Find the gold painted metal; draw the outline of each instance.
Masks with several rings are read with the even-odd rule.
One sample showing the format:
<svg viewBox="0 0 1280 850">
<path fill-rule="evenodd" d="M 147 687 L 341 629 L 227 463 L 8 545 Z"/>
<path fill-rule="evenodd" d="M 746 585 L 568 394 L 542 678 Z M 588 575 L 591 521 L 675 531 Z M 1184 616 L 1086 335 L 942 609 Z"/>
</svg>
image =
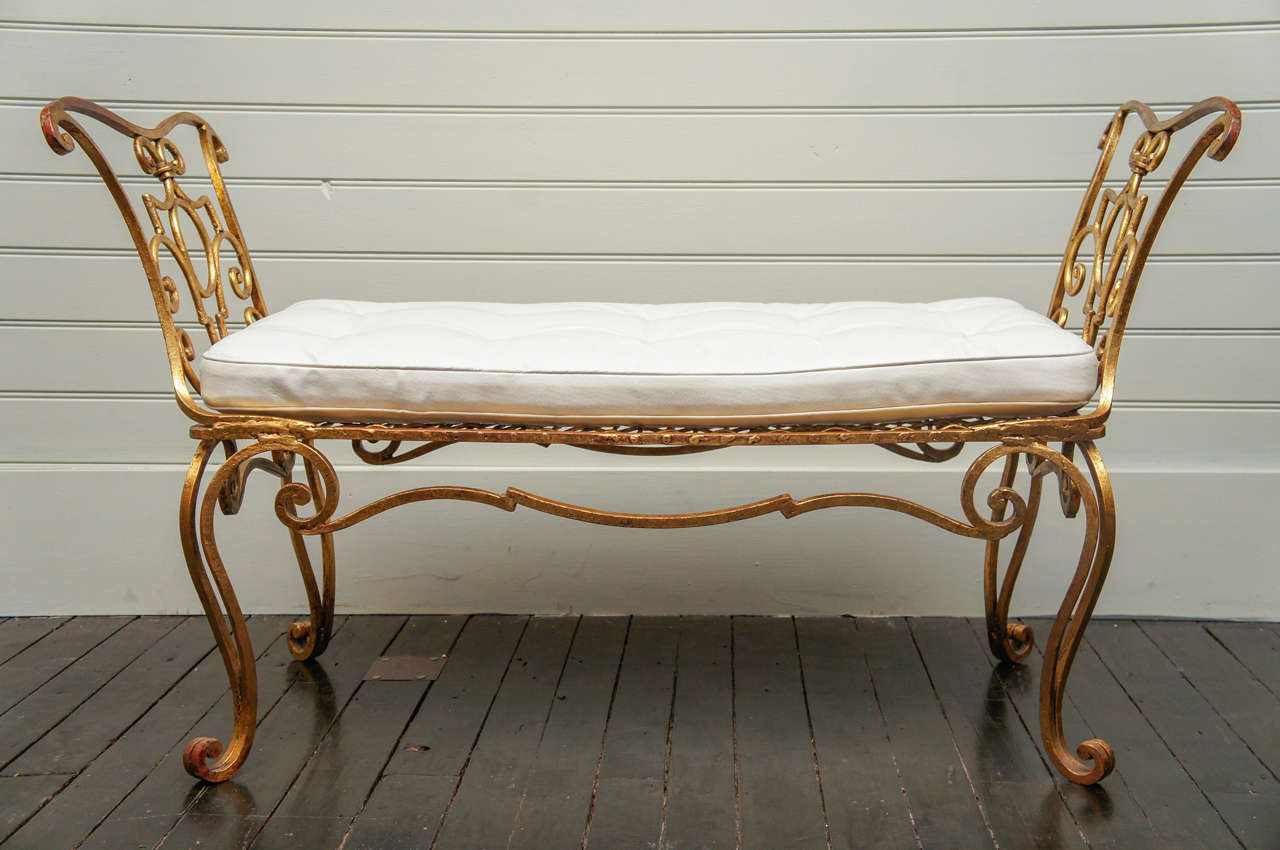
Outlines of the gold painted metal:
<svg viewBox="0 0 1280 850">
<path fill-rule="evenodd" d="M 1165 122 L 1136 100 L 1122 105 L 1103 131 L 1098 163 L 1072 227 L 1047 311 L 1063 327 L 1076 316 L 1100 363 L 1097 406 L 1065 415 L 1015 418 L 972 417 L 858 425 L 722 427 L 483 425 L 464 423 L 317 423 L 280 417 L 220 414 L 199 404 L 194 345 L 174 319 L 186 297 L 212 343 L 225 336 L 233 313 L 249 323 L 268 314 L 259 282 L 219 171 L 228 153 L 208 123 L 192 113 L 176 113 L 152 129 L 136 125 L 89 101 L 64 97 L 45 106 L 40 119 L 47 142 L 60 155 L 81 147 L 93 162 L 122 214 L 151 287 L 179 406 L 194 422 L 190 435 L 198 442 L 180 497 L 180 538 L 194 584 L 227 671 L 234 703 L 234 728 L 229 745 L 207 737 L 191 740 L 183 759 L 188 772 L 211 783 L 227 779 L 241 767 L 253 742 L 256 712 L 256 673 L 245 621 L 216 543 L 213 512 L 238 513 L 249 474 L 260 469 L 280 479 L 274 510 L 292 539 L 311 616 L 290 626 L 288 640 L 295 657 L 308 660 L 321 654 L 331 634 L 335 593 L 335 533 L 399 505 L 444 499 L 470 501 L 509 511 L 521 507 L 588 523 L 637 528 L 685 528 L 727 523 L 777 512 L 788 518 L 830 507 L 875 507 L 904 513 L 956 534 L 985 541 L 984 590 L 990 648 L 1002 661 L 1022 661 L 1033 647 L 1030 627 L 1008 621 L 1013 593 L 1040 507 L 1044 477 L 1055 475 L 1064 516 L 1084 516 L 1084 537 L 1075 570 L 1044 647 L 1039 719 L 1046 753 L 1059 772 L 1076 783 L 1091 784 L 1104 778 L 1116 764 L 1111 746 L 1096 738 L 1068 748 L 1062 724 L 1062 703 L 1070 669 L 1109 567 L 1114 547 L 1116 504 L 1098 447 L 1110 414 L 1120 347 L 1138 280 L 1173 199 L 1201 158 L 1225 159 L 1240 133 L 1240 110 L 1225 98 L 1209 98 Z M 969 442 L 992 444 L 969 465 L 960 490 L 961 520 L 894 496 L 849 492 L 795 499 L 786 494 L 724 509 L 682 514 L 636 514 L 577 506 L 511 488 L 501 494 L 467 487 L 433 486 L 404 490 L 340 515 L 338 471 L 315 443 L 348 440 L 360 461 L 376 465 L 400 463 L 461 442 L 559 444 L 622 455 L 674 455 L 753 445 L 876 445 L 911 459 L 936 463 L 955 458 Z M 131 139 L 138 167 L 159 181 L 164 196 L 143 195 L 144 222 L 103 154 L 72 114 L 91 117 Z M 183 126 L 194 128 L 216 199 L 189 196 L 178 183 L 188 167 L 170 133 Z M 1141 189 L 1143 180 L 1161 166 L 1175 132 L 1209 117 L 1153 206 Z M 1144 126 L 1128 157 L 1128 172 L 1119 190 L 1105 187 L 1126 119 L 1135 114 Z M 985 495 L 986 516 L 975 503 L 984 475 L 999 463 L 999 481 Z M 210 459 L 220 445 L 226 457 L 199 495 Z M 318 537 L 321 558 L 319 582 L 305 541 Z M 1016 533 L 1001 579 L 1000 542 Z M 1015 487 L 1020 463 L 1026 466 L 1028 483 L 1025 497 Z M 174 266 L 185 295 L 165 267 Z M 298 458 L 304 474 L 293 476 Z"/>
<path fill-rule="evenodd" d="M 390 440 L 385 448 L 377 449 L 365 444 L 372 441 L 357 439 L 352 439 L 352 445 L 353 450 L 359 458 L 367 464 L 376 465 L 388 465 L 408 461 L 445 447 L 452 444 L 446 441 L 427 442 L 420 446 L 400 452 L 401 440 Z"/>
</svg>

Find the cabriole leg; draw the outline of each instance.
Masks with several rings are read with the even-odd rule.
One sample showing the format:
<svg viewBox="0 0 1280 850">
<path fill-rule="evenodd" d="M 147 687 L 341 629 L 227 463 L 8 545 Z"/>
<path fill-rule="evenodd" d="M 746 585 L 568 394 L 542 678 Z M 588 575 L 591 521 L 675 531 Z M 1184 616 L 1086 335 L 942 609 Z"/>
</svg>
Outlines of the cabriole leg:
<svg viewBox="0 0 1280 850">
<path fill-rule="evenodd" d="M 197 446 L 184 484 L 180 501 L 180 538 L 193 584 L 205 611 L 227 673 L 234 707 L 233 732 L 229 746 L 214 738 L 198 737 L 190 741 L 183 755 L 184 768 L 193 776 L 211 782 L 221 782 L 233 775 L 244 762 L 252 745 L 256 725 L 257 687 L 255 660 L 243 614 L 218 552 L 213 532 L 213 509 L 224 493 L 234 490 L 225 486 L 239 470 L 238 454 L 232 456 L 219 469 L 207 487 L 197 515 L 198 488 L 211 455 L 219 442 L 206 439 Z"/>
<path fill-rule="evenodd" d="M 290 525 L 289 532 L 301 574 L 310 610 L 309 620 L 292 622 L 287 636 L 291 652 L 299 661 L 319 657 L 331 638 L 335 600 L 335 553 L 332 533 L 319 534 L 322 564 L 321 587 L 317 587 L 314 568 L 302 534 Z M 308 457 L 304 457 L 305 476 L 308 488 L 317 504 L 323 504 L 327 501 L 324 483 L 315 463 Z"/>
<path fill-rule="evenodd" d="M 331 632 L 334 597 L 334 566 L 332 534 L 320 532 L 323 561 L 323 590 L 317 589 L 314 572 L 301 536 L 327 520 L 336 506 L 339 486 L 331 463 L 311 445 L 286 437 L 265 438 L 237 451 L 234 443 L 224 442 L 227 458 L 214 474 L 197 506 L 199 486 L 210 457 L 220 442 L 208 439 L 198 445 L 184 484 L 180 506 L 180 536 L 193 583 L 204 608 L 227 672 L 234 704 L 233 733 L 228 746 L 215 738 L 194 738 L 184 751 L 184 767 L 194 776 L 215 783 L 232 777 L 247 758 L 255 734 L 257 681 L 254 656 L 243 615 L 218 550 L 214 528 L 214 507 L 232 515 L 240 510 L 248 475 L 261 468 L 282 480 L 275 499 L 276 514 L 290 530 L 307 592 L 311 618 L 293 626 L 288 637 L 292 653 L 300 659 L 312 658 L 324 648 Z M 293 462 L 301 455 L 306 471 L 305 482 L 292 481 Z M 298 518 L 296 508 L 313 501 L 318 513 L 312 518 Z"/>
<path fill-rule="evenodd" d="M 1014 589 L 1035 524 L 1040 503 L 1043 475 L 1039 458 L 1034 455 L 1027 455 L 1030 479 L 1025 512 L 1002 582 L 999 578 L 999 557 L 1001 538 L 992 539 L 987 542 L 984 569 L 984 590 L 987 636 L 990 648 L 996 657 L 1007 662 L 1021 662 L 1032 650 L 1034 638 L 1032 629 L 1024 624 L 1008 623 L 1008 614 Z M 1005 489 L 1012 489 L 1016 478 L 1020 454 L 1006 455 L 1000 486 Z M 992 509 L 992 523 L 1004 521 L 1007 503 L 1001 500 Z"/>
<path fill-rule="evenodd" d="M 1041 733 L 1046 752 L 1056 768 L 1071 781 L 1085 785 L 1096 783 L 1108 775 L 1116 765 L 1114 751 L 1105 740 L 1089 739 L 1079 744 L 1072 753 L 1064 739 L 1062 710 L 1066 684 L 1072 664 L 1097 601 L 1113 555 L 1115 532 L 1115 503 L 1108 475 L 1099 452 L 1091 441 L 1081 441 L 1078 446 L 1091 476 L 1088 480 L 1068 454 L 1049 453 L 1043 456 L 1060 471 L 1063 509 L 1069 517 L 1082 507 L 1085 513 L 1086 530 L 1078 565 L 1045 644 L 1040 692 L 1040 717 Z"/>
</svg>

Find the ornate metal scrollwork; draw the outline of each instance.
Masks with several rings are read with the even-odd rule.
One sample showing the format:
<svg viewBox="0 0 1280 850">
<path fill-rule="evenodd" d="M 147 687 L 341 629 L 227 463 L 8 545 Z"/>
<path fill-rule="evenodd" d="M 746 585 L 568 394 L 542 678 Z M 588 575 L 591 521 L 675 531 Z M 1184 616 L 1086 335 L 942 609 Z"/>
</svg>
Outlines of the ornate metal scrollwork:
<svg viewBox="0 0 1280 850">
<path fill-rule="evenodd" d="M 964 443 L 958 442 L 938 447 L 929 443 L 889 443 L 881 444 L 881 447 L 891 452 L 907 458 L 933 463 L 945 462 L 957 456 L 964 449 Z"/>
<path fill-rule="evenodd" d="M 1040 686 L 1040 715 L 1041 737 L 1050 760 L 1065 777 L 1076 783 L 1090 785 L 1100 781 L 1114 769 L 1116 761 L 1112 747 L 1102 739 L 1089 739 L 1079 744 L 1073 753 L 1067 746 L 1064 738 L 1062 709 L 1066 684 L 1071 667 L 1107 575 L 1114 550 L 1115 530 L 1115 502 L 1108 474 L 1096 446 L 1089 440 L 1078 444 L 1089 473 L 1089 478 L 1065 456 L 1057 453 L 1043 455 L 1069 479 L 1085 514 L 1085 534 L 1076 570 L 1056 616 L 1045 644 Z"/>
<path fill-rule="evenodd" d="M 1030 627 L 1024 624 L 1008 622 L 1013 593 L 1026 553 L 1039 511 L 1043 476 L 1032 474 L 1027 495 L 1025 516 L 1006 566 L 1003 580 L 999 580 L 999 562 L 1000 540 L 991 540 L 987 542 L 984 566 L 984 592 L 988 644 L 993 654 L 1004 661 L 1014 663 L 1023 661 L 1030 652 L 1034 643 L 1034 636 Z M 1006 454 L 1000 487 L 1012 489 L 1017 475 L 1019 453 Z M 1003 519 L 1004 505 L 993 506 L 992 520 L 997 521 Z M 1027 455 L 1028 460 L 1036 455 Z"/>
<path fill-rule="evenodd" d="M 228 676 L 233 703 L 233 734 L 227 747 L 218 739 L 203 737 L 194 738 L 185 749 L 183 763 L 189 773 L 210 782 L 224 781 L 235 773 L 247 757 L 253 741 L 256 724 L 257 686 L 255 658 L 242 612 L 218 550 L 214 529 L 214 507 L 222 502 L 229 485 L 241 472 L 241 461 L 257 453 L 254 447 L 234 453 L 215 473 L 198 504 L 199 486 L 210 457 L 219 443 L 205 439 L 198 446 L 189 468 L 180 499 L 180 537 L 193 584 L 205 611 Z M 231 486 L 232 491 L 244 484 L 240 482 Z"/>
<path fill-rule="evenodd" d="M 1026 507 L 1020 495 L 1008 487 L 999 487 L 986 498 L 989 509 L 1012 507 L 1011 517 L 988 520 L 974 505 L 975 491 L 980 474 L 996 459 L 1007 453 L 1005 446 L 991 449 L 975 461 L 965 478 L 960 502 L 967 523 L 902 498 L 870 493 L 833 493 L 797 500 L 787 494 L 728 508 L 681 514 L 646 514 L 593 509 L 550 499 L 511 487 L 501 494 L 470 487 L 436 486 L 410 489 L 377 500 L 335 519 L 338 497 L 337 473 L 327 459 L 310 445 L 295 443 L 295 450 L 315 473 L 308 487 L 293 481 L 283 484 L 276 496 L 276 514 L 285 525 L 303 535 L 329 534 L 350 527 L 394 507 L 412 503 L 442 499 L 476 502 L 512 512 L 519 506 L 570 519 L 597 524 L 641 528 L 685 528 L 721 524 L 777 512 L 788 518 L 824 508 L 859 506 L 877 507 L 911 515 L 944 529 L 970 538 L 999 539 L 1020 526 Z M 295 507 L 313 502 L 317 511 L 309 517 L 298 516 Z M 269 440 L 259 444 L 261 452 L 276 447 Z"/>
<path fill-rule="evenodd" d="M 50 102 L 41 112 L 41 123 L 47 142 L 56 153 L 67 154 L 79 146 L 91 160 L 117 204 L 148 278 L 167 347 L 176 398 L 184 413 L 199 423 L 215 421 L 218 415 L 202 407 L 192 395 L 199 392 L 199 379 L 194 368 L 195 346 L 176 318 L 182 305 L 181 285 L 191 294 L 194 319 L 204 327 L 212 343 L 226 336 L 231 312 L 228 302 L 231 297 L 245 303 L 238 313 L 248 323 L 267 315 L 258 279 L 218 166 L 229 158 L 225 147 L 208 122 L 188 112 L 174 113 L 152 129 L 136 125 L 90 101 L 69 97 Z M 143 173 L 157 178 L 164 190 L 163 198 L 145 192 L 141 198 L 146 214 L 145 226 L 103 152 L 71 114 L 88 116 L 131 139 L 136 163 Z M 217 202 L 203 195 L 193 199 L 183 189 L 178 179 L 186 175 L 188 164 L 169 133 L 183 125 L 194 128 Z M 167 262 L 176 264 L 182 285 L 161 268 Z"/>
<path fill-rule="evenodd" d="M 1163 122 L 1143 103 L 1132 101 L 1118 109 L 1099 141 L 1100 156 L 1092 179 L 1071 230 L 1050 301 L 1048 315 L 1064 328 L 1072 318 L 1066 299 L 1079 298 L 1078 314 L 1084 341 L 1095 348 L 1098 358 L 1101 390 L 1098 406 L 1092 416 L 1100 422 L 1109 415 L 1118 354 L 1134 292 L 1162 223 L 1188 175 L 1203 156 L 1221 160 L 1228 155 L 1240 131 L 1240 112 L 1234 103 L 1223 98 L 1210 98 Z M 1162 166 L 1174 132 L 1214 113 L 1221 113 L 1191 146 L 1152 208 L 1141 188 L 1144 179 Z M 1104 188 L 1128 115 L 1137 113 L 1145 128 L 1133 143 L 1128 158 L 1128 174 L 1121 189 Z"/>
<path fill-rule="evenodd" d="M 164 335 L 175 395 L 199 442 L 180 497 L 183 552 L 228 674 L 235 708 L 235 727 L 229 745 L 201 737 L 190 743 L 183 760 L 190 773 L 210 781 L 226 780 L 241 766 L 252 744 L 256 710 L 254 659 L 243 617 L 218 551 L 213 525 L 215 505 L 230 515 L 241 509 L 247 477 L 258 468 L 281 478 L 274 509 L 292 537 L 312 616 L 289 627 L 289 646 L 303 660 L 321 653 L 331 631 L 334 600 L 334 532 L 401 504 L 438 499 L 467 500 L 511 511 L 520 506 L 575 520 L 618 526 L 665 528 L 705 526 L 779 512 L 786 518 L 837 505 L 877 507 L 915 516 L 948 531 L 987 542 L 985 594 L 989 637 L 995 655 L 1010 660 L 1025 658 L 1033 637 L 1025 627 L 1007 622 L 1012 593 L 1040 507 L 1044 476 L 1055 474 L 1064 515 L 1084 515 L 1085 535 L 1076 570 L 1045 644 L 1040 700 L 1042 734 L 1049 759 L 1065 776 L 1078 783 L 1095 783 L 1115 766 L 1109 745 L 1094 738 L 1069 751 L 1063 738 L 1061 710 L 1066 680 L 1110 563 L 1115 532 L 1114 503 L 1106 471 L 1092 439 L 1102 435 L 1111 404 L 1119 349 L 1135 289 L 1157 234 L 1177 194 L 1200 158 L 1225 159 L 1240 134 L 1240 110 L 1228 100 L 1212 97 L 1163 122 L 1146 105 L 1131 101 L 1118 110 L 1102 135 L 1098 164 L 1070 232 L 1047 314 L 1063 325 L 1078 317 L 1085 341 L 1096 349 L 1100 372 L 1099 402 L 1093 412 L 1019 418 L 973 415 L 959 418 L 859 424 L 698 427 L 645 426 L 322 423 L 280 417 L 223 415 L 196 401 L 195 344 L 176 320 L 187 289 L 197 319 L 213 343 L 227 335 L 233 298 L 245 303 L 242 316 L 249 323 L 267 314 L 262 291 L 219 169 L 228 152 L 207 122 L 192 113 L 176 113 L 152 128 L 140 127 L 89 101 L 62 97 L 41 110 L 41 125 L 49 146 L 60 155 L 81 147 L 101 176 L 127 227 L 148 278 Z M 642 514 L 598 510 L 560 502 L 512 488 L 502 493 L 463 487 L 425 487 L 393 494 L 338 517 L 338 473 L 313 441 L 349 439 L 362 462 L 380 465 L 403 462 L 458 442 L 566 444 L 620 455 L 683 454 L 731 446 L 875 444 L 914 460 L 941 462 L 956 456 L 967 442 L 996 443 L 972 462 L 961 485 L 962 520 L 899 498 L 867 493 L 833 493 L 797 500 L 786 494 L 752 503 L 690 514 Z M 143 195 L 146 225 L 101 151 L 72 114 L 92 117 L 132 140 L 138 166 L 162 185 L 164 196 Z M 216 199 L 189 197 L 178 183 L 188 166 L 170 133 L 184 124 L 195 129 Z M 1141 190 L 1143 180 L 1163 164 L 1172 134 L 1209 115 L 1213 119 L 1194 142 L 1154 203 Z M 1118 190 L 1104 187 L 1128 115 L 1137 115 L 1145 127 L 1128 156 L 1129 173 Z M 976 505 L 982 474 L 1004 459 L 1000 481 L 985 497 L 985 513 Z M 212 454 L 222 444 L 227 456 L 200 495 L 200 485 Z M 304 538 L 319 536 L 322 561 L 320 585 Z M 1019 458 L 1026 459 L 1030 485 L 1024 497 L 1014 488 Z M 999 542 L 1018 533 L 1001 580 Z M 161 256 L 177 265 L 182 284 L 161 270 Z M 292 477 L 297 458 L 303 461 L 303 480 Z M 200 272 L 193 254 L 204 256 Z"/>
<path fill-rule="evenodd" d="M 1067 750 L 1062 736 L 1061 708 L 1065 681 L 1109 563 L 1114 529 L 1114 506 L 1100 457 L 1091 443 L 1080 444 L 1093 478 L 1092 485 L 1068 455 L 1030 439 L 1015 439 L 988 449 L 970 464 L 961 484 L 960 503 L 964 521 L 904 499 L 872 493 L 831 493 L 797 500 L 787 494 L 733 507 L 685 514 L 644 514 L 593 509 L 553 500 L 514 488 L 498 493 L 474 488 L 441 486 L 405 490 L 338 516 L 339 489 L 337 472 L 325 455 L 308 442 L 285 437 L 267 437 L 229 455 L 208 486 L 199 514 L 199 551 L 195 546 L 194 491 L 216 441 L 202 441 L 184 489 L 184 547 L 197 589 L 208 612 L 237 698 L 236 732 L 226 752 L 212 739 L 195 739 L 188 748 L 186 763 L 192 773 L 215 782 L 235 772 L 252 742 L 252 728 L 243 728 L 252 712 L 252 690 L 248 687 L 253 661 L 246 633 L 213 534 L 213 505 L 242 492 L 245 478 L 253 468 L 266 468 L 283 479 L 274 499 L 277 516 L 290 532 L 307 587 L 312 619 L 294 624 L 288 636 L 295 655 L 304 659 L 320 652 L 331 628 L 333 599 L 333 534 L 399 505 L 442 499 L 470 501 L 509 511 L 521 506 L 569 519 L 598 524 L 639 528 L 689 528 L 733 522 L 776 512 L 787 518 L 830 507 L 876 507 L 911 515 L 955 534 L 987 541 L 986 588 L 989 632 L 994 653 L 1009 660 L 1022 660 L 1031 647 L 1030 630 L 1007 621 L 1012 592 L 1038 511 L 1043 477 L 1053 471 L 1069 483 L 1087 517 L 1085 541 L 1075 575 L 1046 645 L 1042 690 L 1043 735 L 1050 758 L 1063 773 L 1077 782 L 1096 782 L 1114 766 L 1114 756 L 1106 743 L 1095 739 L 1079 745 L 1078 759 Z M 324 554 L 324 590 L 317 590 L 303 538 L 321 536 Z M 1003 459 L 1000 482 L 985 496 L 986 515 L 978 509 L 977 496 L 984 472 Z M 1004 579 L 997 590 L 998 542 L 1016 531 L 1018 535 Z M 1013 486 L 1020 456 L 1027 457 L 1031 486 L 1025 499 Z M 288 472 L 295 457 L 304 461 L 305 480 L 296 482 Z M 396 458 L 394 446 L 380 451 Z M 312 506 L 304 516 L 298 508 Z M 222 755 L 212 766 L 206 761 Z"/>
<path fill-rule="evenodd" d="M 296 507 L 312 502 L 320 506 L 321 519 L 332 513 L 338 497 L 336 475 L 325 457 L 308 444 L 285 438 L 266 439 L 237 450 L 233 444 L 224 444 L 228 459 L 215 472 L 197 505 L 200 484 L 218 441 L 204 440 L 198 446 L 187 475 L 180 503 L 180 534 L 191 577 L 209 621 L 231 684 L 234 709 L 234 729 L 228 746 L 215 738 L 193 738 L 184 752 L 184 766 L 193 775 L 211 782 L 223 781 L 235 773 L 249 753 L 256 723 L 256 684 L 255 661 L 244 619 L 218 548 L 214 526 L 215 505 L 228 515 L 240 511 L 247 478 L 256 469 L 264 469 L 282 480 L 276 495 L 277 512 L 285 511 L 299 526 L 308 522 L 297 518 Z M 310 619 L 291 624 L 287 637 L 292 654 L 303 661 L 322 653 L 332 633 L 335 570 L 332 534 L 320 533 L 323 562 L 322 587 L 318 587 L 304 539 L 297 528 L 288 525 L 312 612 Z M 304 483 L 292 480 L 294 457 L 302 456 L 306 471 Z"/>
<path fill-rule="evenodd" d="M 388 440 L 386 446 L 380 449 L 375 449 L 371 444 L 381 441 L 356 439 L 351 441 L 354 453 L 364 462 L 371 465 L 387 465 L 408 461 L 443 448 L 452 444 L 445 441 L 431 441 L 402 452 L 398 451 L 401 446 L 401 440 Z"/>
</svg>

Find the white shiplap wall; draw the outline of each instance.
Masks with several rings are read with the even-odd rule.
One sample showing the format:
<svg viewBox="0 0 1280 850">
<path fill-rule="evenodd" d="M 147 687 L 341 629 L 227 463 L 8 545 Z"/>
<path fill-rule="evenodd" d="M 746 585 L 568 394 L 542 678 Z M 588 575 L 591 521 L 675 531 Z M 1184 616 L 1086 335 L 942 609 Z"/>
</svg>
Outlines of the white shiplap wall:
<svg viewBox="0 0 1280 850">
<path fill-rule="evenodd" d="M 1280 215 L 1279 5 L 1273 0 L 1216 3 L 882 4 L 836 0 L 589 3 L 582 0 L 287 4 L 227 2 L 216 6 L 8 1 L 0 13 L 0 241 L 0 534 L 0 613 L 194 610 L 176 537 L 175 502 L 191 444 L 170 398 L 149 295 L 111 203 L 81 154 L 53 157 L 36 129 L 38 106 L 63 93 L 95 98 L 142 124 L 187 107 L 212 120 L 233 154 L 225 170 L 271 306 L 305 297 L 660 300 L 751 299 L 923 299 L 997 293 L 1042 308 L 1103 125 L 1116 103 L 1137 96 L 1170 111 L 1213 93 L 1235 98 L 1245 110 L 1243 139 L 1226 164 L 1207 162 L 1172 214 L 1143 282 L 1121 366 L 1117 411 L 1103 449 L 1114 472 L 1121 514 L 1119 554 L 1100 609 L 1153 615 L 1278 617 L 1272 506 L 1280 465 L 1274 435 L 1280 422 L 1280 293 L 1274 223 Z M 461 503 L 404 508 L 339 536 L 339 604 L 344 610 L 979 613 L 981 547 L 895 515 L 850 511 L 667 533 L 603 529 Z M 880 488 L 954 511 L 961 468 L 925 468 L 870 448 L 741 449 L 683 459 L 618 459 L 558 448 L 458 446 L 406 469 L 344 469 L 348 504 L 421 482 L 520 487 L 563 499 L 633 510 L 696 510 L 775 494 Z M 241 516 L 223 523 L 221 540 L 248 610 L 296 610 L 302 601 L 285 537 L 270 514 L 268 484 L 260 481 Z M 1046 516 L 1015 606 L 1024 613 L 1052 611 L 1066 582 L 1078 526 Z"/>
</svg>

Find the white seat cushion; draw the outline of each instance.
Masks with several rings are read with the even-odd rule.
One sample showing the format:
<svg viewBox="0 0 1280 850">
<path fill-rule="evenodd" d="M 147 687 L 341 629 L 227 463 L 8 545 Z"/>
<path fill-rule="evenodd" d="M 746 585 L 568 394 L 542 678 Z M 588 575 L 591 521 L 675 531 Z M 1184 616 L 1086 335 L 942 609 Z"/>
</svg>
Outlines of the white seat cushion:
<svg viewBox="0 0 1280 850">
<path fill-rule="evenodd" d="M 976 414 L 1008 416 L 1067 412 L 1089 400 L 1097 386 L 1098 362 L 1092 348 L 1045 317 L 1006 299 L 972 298 L 926 303 L 694 303 L 672 304 L 570 303 L 513 304 L 468 302 L 382 303 L 314 299 L 298 303 L 227 336 L 203 354 L 200 370 L 204 402 L 222 412 L 274 414 L 317 421 L 708 425 L 842 422 L 855 423 Z"/>
</svg>

